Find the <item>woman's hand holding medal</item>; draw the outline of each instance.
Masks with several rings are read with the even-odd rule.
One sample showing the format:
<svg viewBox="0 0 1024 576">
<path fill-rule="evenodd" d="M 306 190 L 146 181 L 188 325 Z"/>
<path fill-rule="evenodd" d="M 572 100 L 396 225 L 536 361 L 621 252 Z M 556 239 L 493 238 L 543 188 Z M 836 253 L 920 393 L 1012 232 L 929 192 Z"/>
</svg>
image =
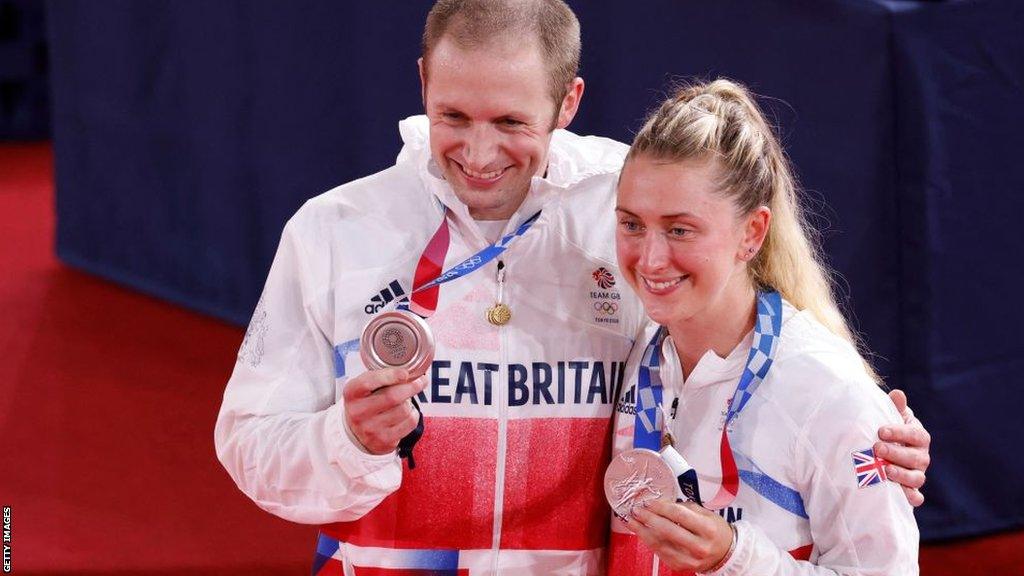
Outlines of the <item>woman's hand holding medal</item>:
<svg viewBox="0 0 1024 576">
<path fill-rule="evenodd" d="M 702 507 L 693 502 L 677 503 L 661 501 L 651 501 L 646 506 L 635 508 L 627 525 L 660 559 L 662 563 L 674 571 L 685 571 L 708 572 L 720 566 L 734 548 L 734 532 L 728 523 L 718 514 Z"/>
</svg>

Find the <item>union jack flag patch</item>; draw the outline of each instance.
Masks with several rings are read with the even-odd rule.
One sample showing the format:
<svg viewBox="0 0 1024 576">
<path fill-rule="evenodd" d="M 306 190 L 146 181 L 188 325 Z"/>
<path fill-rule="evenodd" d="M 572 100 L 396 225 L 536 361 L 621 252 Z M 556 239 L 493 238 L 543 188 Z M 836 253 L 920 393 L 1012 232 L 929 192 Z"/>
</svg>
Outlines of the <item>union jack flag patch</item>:
<svg viewBox="0 0 1024 576">
<path fill-rule="evenodd" d="M 874 454 L 873 449 L 869 449 L 858 451 L 852 453 L 854 467 L 859 488 L 863 488 L 869 486 L 880 483 L 887 480 L 887 477 L 884 466 L 888 463 L 884 459 L 876 457 Z"/>
</svg>

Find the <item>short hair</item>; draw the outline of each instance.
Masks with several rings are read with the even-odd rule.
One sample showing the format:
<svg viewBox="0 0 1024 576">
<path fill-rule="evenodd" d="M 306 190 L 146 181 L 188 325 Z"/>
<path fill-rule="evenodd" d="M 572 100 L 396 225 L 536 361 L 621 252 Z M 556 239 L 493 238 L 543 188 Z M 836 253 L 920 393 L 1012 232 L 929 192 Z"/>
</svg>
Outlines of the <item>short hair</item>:
<svg viewBox="0 0 1024 576">
<path fill-rule="evenodd" d="M 578 75 L 581 47 L 579 22 L 572 10 L 561 0 L 438 0 L 427 15 L 422 41 L 422 57 L 426 64 L 431 52 L 444 36 L 448 36 L 461 48 L 478 48 L 502 39 L 520 42 L 529 34 L 538 40 L 549 78 L 549 92 L 557 106 L 564 98 L 573 79 Z"/>
</svg>

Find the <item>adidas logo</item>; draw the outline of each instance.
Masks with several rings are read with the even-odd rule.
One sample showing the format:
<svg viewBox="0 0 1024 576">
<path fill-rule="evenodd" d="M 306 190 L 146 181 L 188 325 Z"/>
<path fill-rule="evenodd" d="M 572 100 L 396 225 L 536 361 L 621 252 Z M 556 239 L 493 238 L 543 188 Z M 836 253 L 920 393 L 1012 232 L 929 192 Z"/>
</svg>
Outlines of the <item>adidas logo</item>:
<svg viewBox="0 0 1024 576">
<path fill-rule="evenodd" d="M 405 292 L 397 279 L 391 282 L 387 287 L 383 289 L 376 295 L 370 299 L 370 303 L 365 306 L 364 310 L 367 315 L 375 314 L 388 304 L 397 298 L 404 296 Z"/>
</svg>

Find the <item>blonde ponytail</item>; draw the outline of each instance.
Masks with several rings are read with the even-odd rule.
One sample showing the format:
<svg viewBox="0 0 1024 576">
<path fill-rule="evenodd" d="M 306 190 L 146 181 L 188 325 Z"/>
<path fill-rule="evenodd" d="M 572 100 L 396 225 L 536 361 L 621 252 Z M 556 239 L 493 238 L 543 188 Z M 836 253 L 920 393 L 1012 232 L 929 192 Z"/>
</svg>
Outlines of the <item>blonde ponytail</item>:
<svg viewBox="0 0 1024 576">
<path fill-rule="evenodd" d="M 715 158 L 723 169 L 722 192 L 733 199 L 740 214 L 748 214 L 760 206 L 768 206 L 772 213 L 771 225 L 762 248 L 747 267 L 755 286 L 774 288 L 796 308 L 810 311 L 818 321 L 835 334 L 851 343 L 864 357 L 865 346 L 849 327 L 836 301 L 834 276 L 823 260 L 816 232 L 806 221 L 798 196 L 796 181 L 781 145 L 750 92 L 742 84 L 719 78 L 711 83 L 696 83 L 682 87 L 649 118 L 634 140 L 626 161 L 638 156 L 678 162 L 694 159 Z M 866 359 L 865 368 L 876 381 L 881 381 Z"/>
</svg>

